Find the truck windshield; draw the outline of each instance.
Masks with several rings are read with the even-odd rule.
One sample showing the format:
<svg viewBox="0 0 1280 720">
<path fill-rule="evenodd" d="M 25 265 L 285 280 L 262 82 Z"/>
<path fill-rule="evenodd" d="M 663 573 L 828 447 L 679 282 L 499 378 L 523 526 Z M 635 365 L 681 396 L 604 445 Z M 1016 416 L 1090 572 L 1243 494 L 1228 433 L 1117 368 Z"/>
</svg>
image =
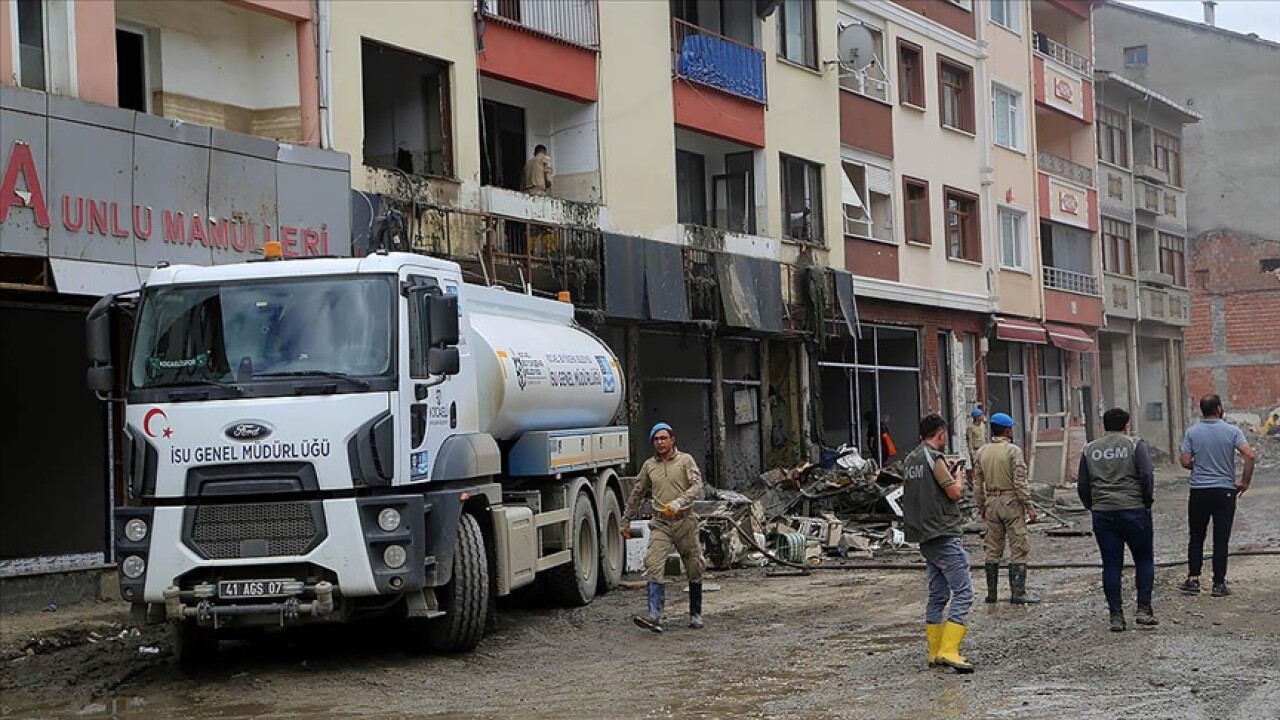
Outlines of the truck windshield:
<svg viewBox="0 0 1280 720">
<path fill-rule="evenodd" d="M 131 386 L 136 389 L 249 382 L 271 378 L 278 382 L 282 376 L 379 377 L 392 372 L 393 282 L 383 277 L 347 278 L 329 277 L 264 283 L 163 287 L 143 293 L 131 371 Z"/>
</svg>

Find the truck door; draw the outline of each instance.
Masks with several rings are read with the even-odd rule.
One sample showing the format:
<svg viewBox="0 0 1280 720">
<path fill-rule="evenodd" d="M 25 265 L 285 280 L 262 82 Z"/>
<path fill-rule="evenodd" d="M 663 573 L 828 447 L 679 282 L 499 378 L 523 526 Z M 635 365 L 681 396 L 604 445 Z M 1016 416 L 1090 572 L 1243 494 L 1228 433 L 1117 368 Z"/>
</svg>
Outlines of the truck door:
<svg viewBox="0 0 1280 720">
<path fill-rule="evenodd" d="M 428 481 L 441 444 L 458 426 L 458 382 L 448 380 L 435 384 L 440 378 L 433 378 L 427 371 L 427 338 L 423 337 L 420 319 L 422 308 L 409 297 L 404 299 L 407 321 L 401 328 L 402 345 L 408 350 L 400 353 L 402 379 L 398 408 L 400 435 L 407 450 L 401 454 L 404 471 L 399 473 L 400 483 Z M 443 287 L 438 278 L 410 270 L 402 276 L 402 281 L 410 286 L 438 287 L 443 293 L 456 292 L 456 287 Z"/>
</svg>

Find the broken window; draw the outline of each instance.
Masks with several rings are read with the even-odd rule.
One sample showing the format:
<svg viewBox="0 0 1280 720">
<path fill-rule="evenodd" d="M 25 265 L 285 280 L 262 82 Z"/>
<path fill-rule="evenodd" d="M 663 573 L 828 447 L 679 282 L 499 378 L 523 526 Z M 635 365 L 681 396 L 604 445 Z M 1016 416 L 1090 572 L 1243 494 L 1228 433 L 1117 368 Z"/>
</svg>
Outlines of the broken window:
<svg viewBox="0 0 1280 720">
<path fill-rule="evenodd" d="M 893 173 L 878 166 L 847 162 L 843 164 L 842 191 L 842 200 L 844 207 L 844 231 L 846 235 L 890 242 L 894 240 L 892 232 L 892 198 L 890 194 Z"/>
<path fill-rule="evenodd" d="M 882 462 L 904 457 L 916 443 L 921 410 L 920 391 L 919 332 L 911 328 L 863 325 L 862 338 L 842 343 L 831 342 L 820 363 L 820 380 L 822 384 L 823 442 L 832 447 L 849 442 L 859 448 L 865 457 L 873 457 Z"/>
<path fill-rule="evenodd" d="M 796 241 L 818 245 L 823 245 L 823 216 L 821 186 L 821 166 L 783 154 L 781 158 L 782 170 L 782 197 L 784 212 L 784 232 L 787 237 Z"/>
<path fill-rule="evenodd" d="M 362 41 L 362 69 L 364 120 L 363 163 L 368 166 L 420 175 L 452 176 L 452 162 L 449 64 L 367 40 Z"/>
</svg>

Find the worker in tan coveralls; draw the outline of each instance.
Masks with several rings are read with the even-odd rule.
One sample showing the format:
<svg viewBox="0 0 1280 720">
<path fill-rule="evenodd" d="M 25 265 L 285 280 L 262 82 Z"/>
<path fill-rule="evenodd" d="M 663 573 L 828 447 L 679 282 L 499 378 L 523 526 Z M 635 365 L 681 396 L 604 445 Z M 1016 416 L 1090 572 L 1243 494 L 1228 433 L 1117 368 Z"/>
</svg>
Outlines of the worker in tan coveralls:
<svg viewBox="0 0 1280 720">
<path fill-rule="evenodd" d="M 994 413 L 990 422 L 994 435 L 993 441 L 979 450 L 975 467 L 974 500 L 988 526 L 984 545 L 986 557 L 985 566 L 988 592 L 986 603 L 996 603 L 1000 566 L 1007 538 L 1010 553 L 1009 578 L 1012 604 L 1031 604 L 1039 600 L 1026 594 L 1026 575 L 1030 544 L 1026 521 L 1036 522 L 1037 515 L 1031 499 L 1027 467 L 1021 448 L 1011 442 L 1014 420 L 1006 413 Z"/>
<path fill-rule="evenodd" d="M 623 517 L 623 537 L 630 539 L 630 523 L 637 515 L 646 495 L 652 493 L 653 518 L 650 524 L 651 533 L 645 560 L 648 597 L 648 613 L 632 618 L 638 626 L 660 634 L 663 630 L 662 615 L 665 603 L 665 569 L 667 558 L 673 547 L 679 554 L 684 564 L 689 583 L 689 627 L 700 630 L 705 626 L 701 617 L 704 563 L 699 535 L 699 522 L 693 511 L 694 502 L 702 497 L 703 477 L 693 457 L 676 449 L 674 431 L 668 423 L 660 422 L 653 427 L 649 437 L 656 453 L 641 466 Z"/>
<path fill-rule="evenodd" d="M 980 406 L 971 411 L 971 423 L 966 429 L 966 437 L 969 461 L 968 484 L 971 490 L 974 485 L 978 451 L 989 442 L 990 430 L 984 411 Z"/>
<path fill-rule="evenodd" d="M 522 191 L 528 194 L 540 196 L 547 196 L 552 186 L 554 171 L 546 146 L 540 144 L 535 147 L 534 156 L 527 161 L 522 171 Z"/>
</svg>

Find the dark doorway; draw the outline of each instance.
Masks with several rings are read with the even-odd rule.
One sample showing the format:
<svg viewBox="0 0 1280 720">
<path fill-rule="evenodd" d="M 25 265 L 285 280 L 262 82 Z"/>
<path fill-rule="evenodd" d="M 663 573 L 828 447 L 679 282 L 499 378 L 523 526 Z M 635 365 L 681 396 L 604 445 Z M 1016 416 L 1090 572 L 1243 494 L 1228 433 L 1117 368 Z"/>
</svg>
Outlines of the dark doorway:
<svg viewBox="0 0 1280 720">
<path fill-rule="evenodd" d="M 485 99 L 482 103 L 483 123 L 482 127 L 485 156 L 482 163 L 482 184 L 521 191 L 523 168 L 529 154 L 527 142 L 525 112 L 523 108 Z"/>
<path fill-rule="evenodd" d="M 118 92 L 118 103 L 121 108 L 144 112 L 149 112 L 149 103 L 146 72 L 146 38 L 142 33 L 117 28 L 116 33 Z"/>
</svg>

